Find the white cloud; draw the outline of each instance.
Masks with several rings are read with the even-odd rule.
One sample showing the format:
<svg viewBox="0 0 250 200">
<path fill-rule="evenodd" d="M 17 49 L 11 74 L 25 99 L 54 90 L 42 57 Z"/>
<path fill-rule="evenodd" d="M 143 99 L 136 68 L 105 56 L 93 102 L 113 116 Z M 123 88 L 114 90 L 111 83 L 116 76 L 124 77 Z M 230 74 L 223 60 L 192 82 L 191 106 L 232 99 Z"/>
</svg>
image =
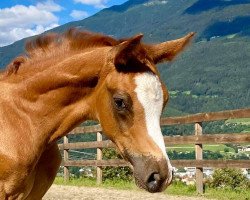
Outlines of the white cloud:
<svg viewBox="0 0 250 200">
<path fill-rule="evenodd" d="M 72 10 L 71 14 L 69 15 L 76 20 L 84 19 L 85 18 L 89 16 L 89 15 L 86 11 L 76 10 Z"/>
<path fill-rule="evenodd" d="M 41 10 L 44 10 L 52 12 L 57 12 L 62 10 L 63 8 L 59 5 L 55 3 L 53 2 L 55 1 L 49 0 L 45 1 L 47 2 L 41 3 L 37 3 L 36 7 Z"/>
<path fill-rule="evenodd" d="M 10 8 L 6 8 L 0 9 L 0 46 L 4 46 L 26 37 L 38 34 L 55 27 L 58 26 L 58 17 L 52 12 L 57 12 L 62 10 L 62 7 L 50 0 L 43 3 L 38 3 L 34 6 L 35 5 L 26 6 L 20 5 L 16 5 Z"/>
<path fill-rule="evenodd" d="M 5 46 L 23 38 L 25 38 L 31 36 L 36 35 L 53 28 L 58 26 L 58 24 L 52 24 L 50 25 L 45 27 L 41 25 L 37 25 L 34 29 L 24 28 L 14 28 L 7 32 L 1 31 L 0 34 L 0 46 Z"/>
<path fill-rule="evenodd" d="M 104 8 L 106 7 L 105 3 L 106 4 L 108 0 L 74 0 L 74 2 L 79 3 L 85 4 L 87 5 L 91 5 L 97 8 Z"/>
</svg>

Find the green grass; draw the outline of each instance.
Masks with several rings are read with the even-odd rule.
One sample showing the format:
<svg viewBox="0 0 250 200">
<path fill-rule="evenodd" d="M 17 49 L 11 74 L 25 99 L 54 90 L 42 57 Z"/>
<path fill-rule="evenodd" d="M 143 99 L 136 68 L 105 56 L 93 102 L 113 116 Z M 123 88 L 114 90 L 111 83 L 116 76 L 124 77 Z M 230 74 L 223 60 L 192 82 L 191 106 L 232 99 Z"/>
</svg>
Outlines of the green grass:
<svg viewBox="0 0 250 200">
<path fill-rule="evenodd" d="M 63 177 L 56 177 L 54 181 L 54 184 L 59 185 L 63 185 L 78 186 L 82 186 L 93 187 L 98 185 L 96 185 L 96 181 L 95 179 L 81 178 L 72 178 L 67 182 L 64 181 Z"/>
<path fill-rule="evenodd" d="M 206 187 L 205 190 L 205 194 L 201 196 L 203 196 L 209 199 L 226 200 L 250 200 L 250 190 L 239 190 L 221 189 L 217 189 Z M 165 193 L 172 195 L 191 196 L 197 196 L 197 194 L 195 186 L 187 186 L 180 182 L 176 182 L 174 183 L 166 189 Z"/>
<path fill-rule="evenodd" d="M 203 150 L 207 150 L 215 152 L 224 152 L 224 149 L 227 148 L 230 150 L 228 151 L 233 153 L 235 152 L 233 148 L 227 147 L 226 145 L 220 144 L 216 145 L 218 144 L 206 144 L 208 145 L 203 145 Z M 177 145 L 169 146 L 168 145 L 167 150 L 172 151 L 183 152 L 190 151 L 190 152 L 195 150 L 195 149 L 194 145 L 187 145 L 183 144 L 185 145 Z"/>
<path fill-rule="evenodd" d="M 182 95 L 190 96 L 190 95 L 194 98 L 204 97 L 207 98 L 216 98 L 219 96 L 217 95 L 203 95 L 199 96 L 191 93 L 192 91 L 189 90 L 180 92 L 181 91 L 176 90 L 174 91 L 169 91 L 170 96 L 173 98 L 177 97 L 179 94 L 184 94 Z"/>
<path fill-rule="evenodd" d="M 186 95 L 190 95 L 191 93 L 191 91 L 183 91 L 182 93 Z"/>
<path fill-rule="evenodd" d="M 169 91 L 169 94 L 175 96 L 173 95 L 177 95 L 179 91 L 177 90 L 175 91 Z"/>
<path fill-rule="evenodd" d="M 97 185 L 96 180 L 97 179 L 89 178 L 72 178 L 67 182 L 64 181 L 63 177 L 56 177 L 54 184 L 61 185 L 79 186 L 92 187 L 99 187 L 108 188 L 125 189 L 123 190 L 137 189 L 136 185 L 132 182 L 125 181 L 119 180 L 108 180 L 104 181 L 101 185 Z"/>
<path fill-rule="evenodd" d="M 249 133 L 250 132 L 250 128 L 248 128 L 243 131 L 241 132 L 245 133 Z"/>
<path fill-rule="evenodd" d="M 191 185 L 189 186 L 182 184 L 184 183 L 179 182 L 175 182 L 173 183 L 163 192 L 170 195 L 174 195 L 189 196 L 197 196 L 197 194 L 195 186 Z"/>
<path fill-rule="evenodd" d="M 226 120 L 225 124 L 226 122 L 226 124 L 230 124 L 245 125 L 246 127 L 246 129 L 241 132 L 244 133 L 249 133 L 250 131 L 250 118 L 242 118 L 240 119 L 230 119 Z"/>
<path fill-rule="evenodd" d="M 208 188 L 206 192 L 205 193 L 205 197 L 214 199 L 223 200 L 250 200 L 250 190 L 234 190 L 222 189 L 218 189 Z"/>
<path fill-rule="evenodd" d="M 230 119 L 226 120 L 226 123 L 231 123 L 245 125 L 250 125 L 250 118 L 243 118 L 239 119 Z"/>
<path fill-rule="evenodd" d="M 54 184 L 61 185 L 79 186 L 92 187 L 97 187 L 113 189 L 129 190 L 140 191 L 140 189 L 136 186 L 134 182 L 130 182 L 118 180 L 114 181 L 115 180 L 104 181 L 101 185 L 97 185 L 95 179 L 83 178 L 74 179 L 72 178 L 69 182 L 65 183 L 62 177 L 56 177 Z M 209 199 L 228 200 L 250 200 L 250 190 L 239 190 L 219 189 L 215 189 L 206 187 L 205 192 L 203 196 Z M 167 188 L 164 192 L 165 194 L 183 196 L 201 196 L 197 194 L 195 186 L 188 186 L 183 183 L 179 182 L 175 182 Z"/>
</svg>

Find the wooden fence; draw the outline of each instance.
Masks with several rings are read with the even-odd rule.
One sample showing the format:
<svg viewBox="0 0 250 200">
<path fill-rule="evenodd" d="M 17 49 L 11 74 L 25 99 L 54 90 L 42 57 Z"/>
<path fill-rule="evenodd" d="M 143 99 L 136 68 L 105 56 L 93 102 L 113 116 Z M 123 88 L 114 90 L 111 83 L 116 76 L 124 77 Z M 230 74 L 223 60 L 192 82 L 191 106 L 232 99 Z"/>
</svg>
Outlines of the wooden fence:
<svg viewBox="0 0 250 200">
<path fill-rule="evenodd" d="M 250 109 L 241 109 L 237 110 L 232 110 L 219 112 L 203 113 L 178 117 L 161 118 L 161 126 L 185 124 L 194 124 L 194 135 L 184 136 L 165 136 L 164 139 L 166 145 L 187 144 L 195 144 L 195 150 L 196 160 L 172 160 L 171 162 L 174 167 L 196 167 L 196 187 L 198 193 L 203 193 L 203 167 L 224 168 L 228 167 L 237 168 L 250 168 L 250 160 L 203 160 L 203 144 L 223 144 L 232 143 L 236 144 L 243 143 L 250 143 L 250 133 L 241 133 L 219 134 L 203 134 L 202 125 L 203 122 L 207 122 L 239 118 L 250 118 Z M 115 146 L 110 140 L 102 141 L 101 127 L 98 125 L 93 126 L 78 127 L 68 134 L 97 133 L 97 141 L 91 142 L 86 142 L 68 143 L 68 136 L 64 136 L 64 143 L 59 145 L 60 150 L 64 150 L 64 159 L 62 162 L 62 166 L 64 166 L 64 178 L 67 182 L 69 178 L 69 166 L 76 166 L 81 167 L 84 166 L 93 166 L 97 167 L 97 181 L 100 185 L 102 181 L 102 167 L 108 166 L 112 166 L 116 167 L 121 166 L 128 166 L 129 164 L 125 161 L 116 159 L 102 160 L 102 148 L 115 148 Z M 89 148 L 97 148 L 97 160 L 69 160 L 68 151 L 74 149 L 86 149 Z"/>
</svg>

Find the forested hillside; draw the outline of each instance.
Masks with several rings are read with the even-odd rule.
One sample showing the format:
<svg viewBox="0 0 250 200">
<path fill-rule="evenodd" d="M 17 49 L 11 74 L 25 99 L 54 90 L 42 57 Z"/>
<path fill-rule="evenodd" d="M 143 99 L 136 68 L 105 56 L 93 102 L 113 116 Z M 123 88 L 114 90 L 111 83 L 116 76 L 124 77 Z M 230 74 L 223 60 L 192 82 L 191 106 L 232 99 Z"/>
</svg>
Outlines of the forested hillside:
<svg viewBox="0 0 250 200">
<path fill-rule="evenodd" d="M 93 16 L 83 20 L 69 23 L 54 29 L 51 31 L 62 32 L 72 26 L 104 33 L 118 38 L 131 36 L 140 32 L 144 33 L 144 42 L 158 42 L 178 38 L 192 31 L 197 33 L 193 43 L 186 51 L 173 62 L 159 66 L 162 77 L 170 90 L 171 98 L 166 115 L 179 115 L 187 113 L 191 113 L 250 107 L 250 11 L 250 0 L 144 0 L 130 0 L 122 5 L 105 9 Z M 22 52 L 25 40 L 22 40 L 8 46 L 0 48 L 0 65 L 2 68 L 14 57 Z"/>
</svg>

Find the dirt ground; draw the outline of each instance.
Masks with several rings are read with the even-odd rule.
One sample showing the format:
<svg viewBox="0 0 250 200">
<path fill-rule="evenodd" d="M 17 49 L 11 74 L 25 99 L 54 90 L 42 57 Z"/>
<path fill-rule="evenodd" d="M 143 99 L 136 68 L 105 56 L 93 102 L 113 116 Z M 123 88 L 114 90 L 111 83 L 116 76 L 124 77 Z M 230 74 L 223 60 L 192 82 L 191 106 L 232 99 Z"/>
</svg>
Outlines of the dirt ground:
<svg viewBox="0 0 250 200">
<path fill-rule="evenodd" d="M 151 194 L 146 192 L 140 191 L 133 191 L 121 190 L 109 189 L 99 188 L 85 187 L 67 186 L 53 185 L 47 193 L 43 199 L 44 200 L 205 200 L 205 198 L 199 197 L 189 197 L 175 196 L 171 196 L 164 194 Z"/>
</svg>

